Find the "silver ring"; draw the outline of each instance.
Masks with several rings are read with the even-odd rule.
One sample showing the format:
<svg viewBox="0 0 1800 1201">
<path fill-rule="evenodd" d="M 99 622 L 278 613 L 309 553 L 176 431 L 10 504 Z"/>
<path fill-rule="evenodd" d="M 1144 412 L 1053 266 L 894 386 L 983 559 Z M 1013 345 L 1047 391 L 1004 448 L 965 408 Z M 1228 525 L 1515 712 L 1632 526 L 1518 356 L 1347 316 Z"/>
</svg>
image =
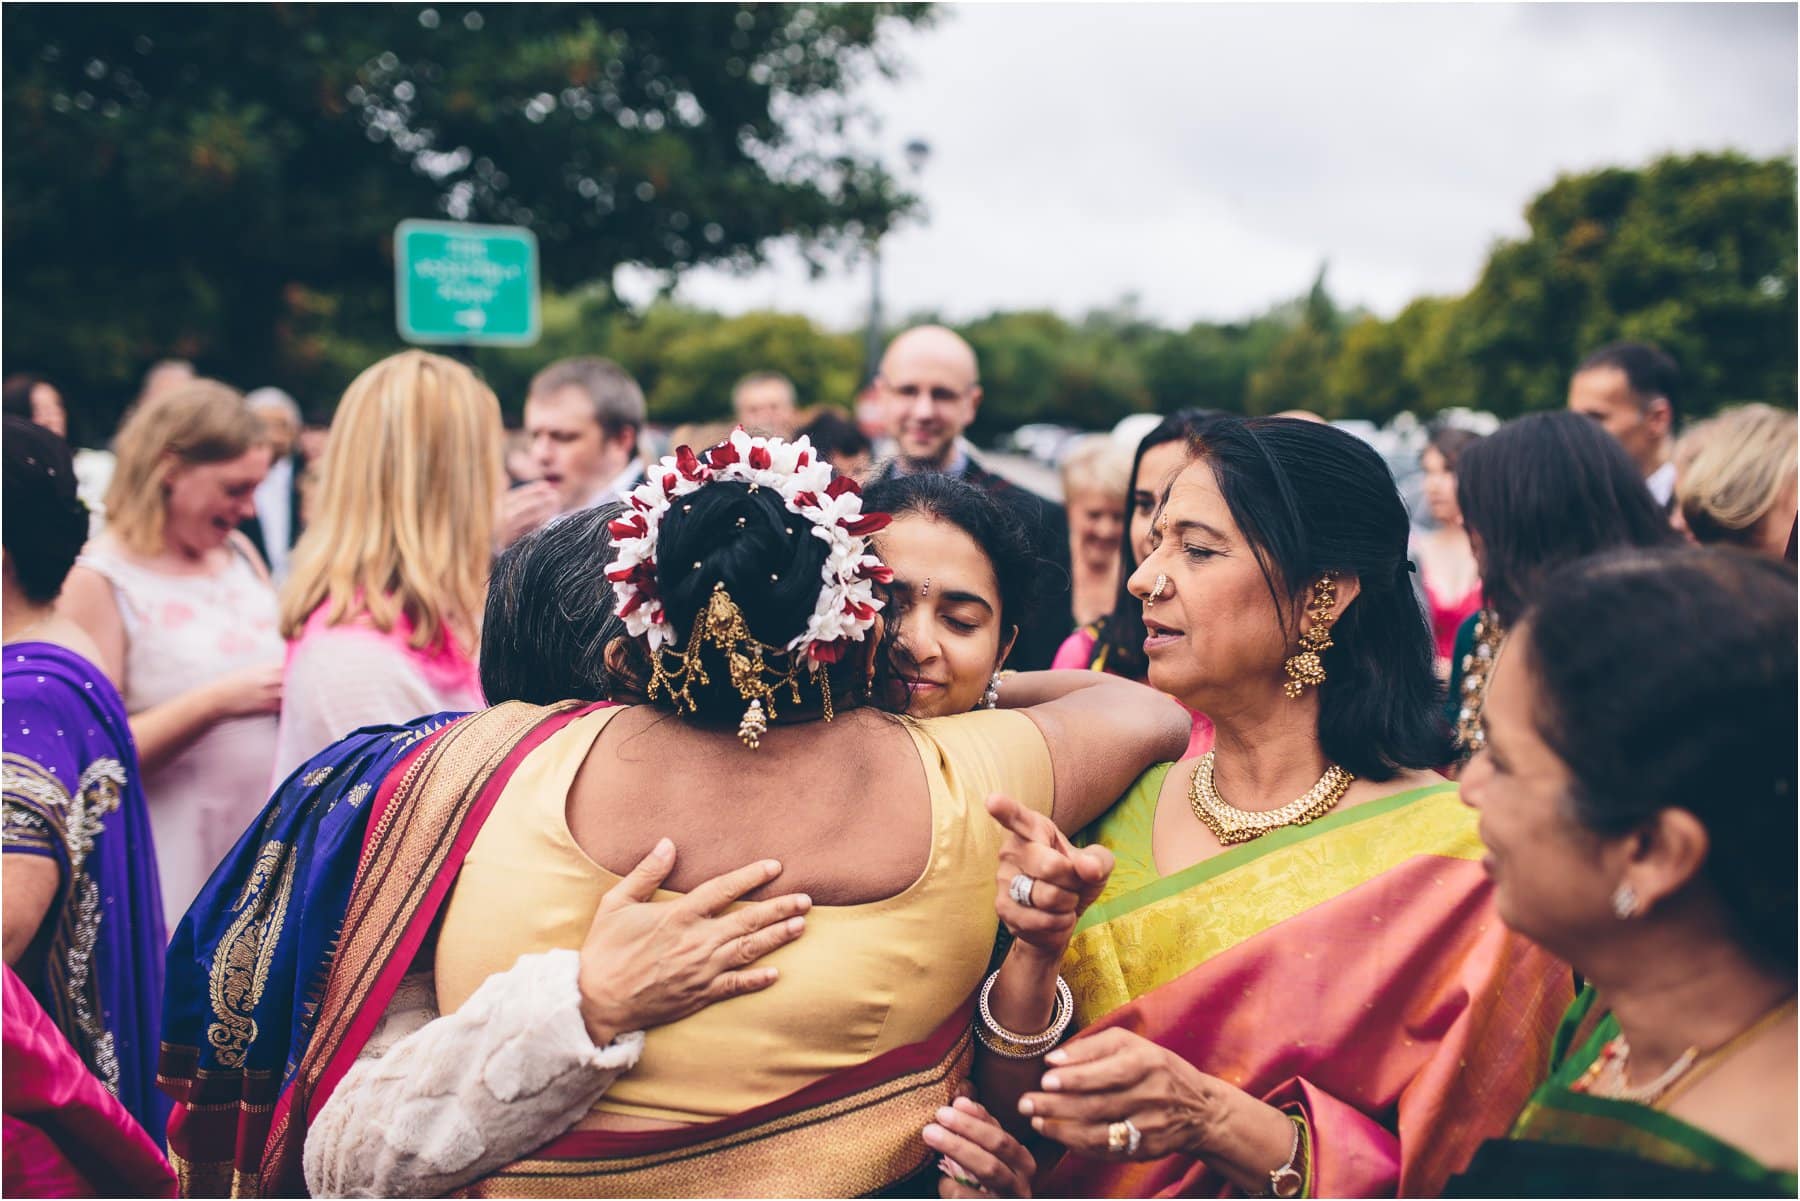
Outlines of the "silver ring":
<svg viewBox="0 0 1800 1201">
<path fill-rule="evenodd" d="M 1147 606 L 1155 604 L 1162 595 L 1168 583 L 1168 575 L 1159 572 L 1154 585 L 1145 602 Z"/>
<path fill-rule="evenodd" d="M 1031 896 L 1033 886 L 1035 882 L 1034 878 L 1024 873 L 1017 873 L 1011 880 L 1008 887 L 1009 895 L 1014 902 L 1026 908 L 1035 908 Z"/>
<path fill-rule="evenodd" d="M 1142 1136 L 1136 1125 L 1128 1119 L 1110 1123 L 1107 1129 L 1107 1147 L 1110 1152 L 1121 1153 L 1127 1157 L 1134 1156 L 1140 1147 Z"/>
</svg>

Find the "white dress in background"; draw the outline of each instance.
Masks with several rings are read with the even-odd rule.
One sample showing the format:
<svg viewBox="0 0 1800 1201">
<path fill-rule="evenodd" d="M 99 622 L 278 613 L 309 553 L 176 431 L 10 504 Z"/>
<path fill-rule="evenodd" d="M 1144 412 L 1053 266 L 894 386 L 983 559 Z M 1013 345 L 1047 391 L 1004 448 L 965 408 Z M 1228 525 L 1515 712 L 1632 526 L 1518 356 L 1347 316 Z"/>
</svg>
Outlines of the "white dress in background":
<svg viewBox="0 0 1800 1201">
<path fill-rule="evenodd" d="M 134 715 L 240 669 L 279 664 L 283 656 L 275 592 L 234 543 L 228 566 L 215 576 L 167 575 L 128 560 L 112 540 L 104 537 L 91 543 L 78 562 L 104 576 L 112 585 L 128 639 L 124 699 L 128 712 Z M 156 771 L 145 775 L 144 784 L 156 847 L 165 916 L 171 935 L 212 871 L 266 804 L 278 722 L 273 713 L 220 721 Z"/>
</svg>

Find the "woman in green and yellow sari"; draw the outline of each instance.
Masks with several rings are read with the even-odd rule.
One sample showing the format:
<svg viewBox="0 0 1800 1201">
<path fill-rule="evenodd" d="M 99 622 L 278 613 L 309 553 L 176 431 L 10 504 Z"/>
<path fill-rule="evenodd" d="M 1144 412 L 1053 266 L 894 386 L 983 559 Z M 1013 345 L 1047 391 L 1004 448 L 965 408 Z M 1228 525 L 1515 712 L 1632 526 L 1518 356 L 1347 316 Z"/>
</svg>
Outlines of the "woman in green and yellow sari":
<svg viewBox="0 0 1800 1201">
<path fill-rule="evenodd" d="M 1464 774 L 1464 797 L 1480 814 L 1499 911 L 1509 925 L 1568 958 L 1589 984 L 1565 1018 L 1550 1057 L 1551 1075 L 1522 1109 L 1507 1139 L 1486 1145 L 1452 1191 L 1464 1196 L 1795 1196 L 1797 1163 L 1796 882 L 1796 593 L 1794 568 L 1732 551 L 1633 550 L 1576 564 L 1548 582 L 1510 638 L 1493 673 L 1483 717 L 1487 743 Z"/>
<path fill-rule="evenodd" d="M 1011 832 L 1001 860 L 998 912 L 1017 938 L 984 995 L 977 1076 L 983 1101 L 1036 1155 L 970 1107 L 941 1114 L 926 1141 L 950 1158 L 948 1196 L 974 1190 L 1085 1196 L 1435 1194 L 1484 1138 L 1500 1134 L 1539 1079 L 1556 1021 L 1572 994 L 1567 967 L 1506 928 L 1495 913 L 1473 815 L 1432 767 L 1448 758 L 1429 630 L 1408 578 L 1406 513 L 1382 460 L 1358 439 L 1326 426 L 1283 419 L 1228 420 L 1208 428 L 1162 500 L 1153 548 L 1130 582 L 1144 604 L 1151 684 L 1213 717 L 1218 741 L 1210 754 L 1153 769 L 1075 845 L 1005 799 L 990 807 Z M 1051 1051 L 1065 1017 L 1082 1035 Z"/>
</svg>

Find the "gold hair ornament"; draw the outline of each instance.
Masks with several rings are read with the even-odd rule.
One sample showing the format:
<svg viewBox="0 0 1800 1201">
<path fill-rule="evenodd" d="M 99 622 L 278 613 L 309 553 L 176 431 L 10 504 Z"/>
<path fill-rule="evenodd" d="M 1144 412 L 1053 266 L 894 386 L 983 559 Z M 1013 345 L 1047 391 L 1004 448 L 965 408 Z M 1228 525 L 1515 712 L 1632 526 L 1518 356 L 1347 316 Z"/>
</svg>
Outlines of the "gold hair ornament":
<svg viewBox="0 0 1800 1201">
<path fill-rule="evenodd" d="M 716 582 L 704 609 L 697 615 L 685 649 L 678 653 L 666 646 L 653 653 L 648 697 L 653 700 L 664 690 L 678 712 L 694 713 L 698 708 L 691 689 L 712 683 L 701 660 L 705 645 L 711 644 L 725 656 L 733 689 L 749 703 L 738 727 L 738 736 L 750 750 L 759 749 L 761 737 L 777 716 L 776 699 L 785 687 L 794 705 L 802 703 L 799 679 L 803 656 L 756 640 L 723 582 Z M 835 718 L 827 666 L 821 663 L 812 668 L 822 690 L 824 719 L 829 722 Z M 787 662 L 785 668 L 779 668 L 770 660 Z"/>
</svg>

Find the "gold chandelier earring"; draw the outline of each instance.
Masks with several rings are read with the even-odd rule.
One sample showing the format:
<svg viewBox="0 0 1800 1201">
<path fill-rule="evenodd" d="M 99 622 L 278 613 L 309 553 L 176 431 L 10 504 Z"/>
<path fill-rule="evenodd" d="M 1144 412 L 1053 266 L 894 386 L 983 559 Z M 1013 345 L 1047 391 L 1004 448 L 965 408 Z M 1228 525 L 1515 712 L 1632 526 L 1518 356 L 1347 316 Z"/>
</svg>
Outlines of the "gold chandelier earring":
<svg viewBox="0 0 1800 1201">
<path fill-rule="evenodd" d="M 1311 625 L 1299 637 L 1300 650 L 1285 660 L 1284 669 L 1289 679 L 1283 683 L 1284 694 L 1291 699 L 1300 698 L 1306 686 L 1318 687 L 1326 681 L 1326 675 L 1321 658 L 1323 651 L 1334 645 L 1330 633 L 1335 611 L 1335 573 L 1327 572 L 1315 583 L 1311 600 L 1305 613 Z"/>
</svg>

